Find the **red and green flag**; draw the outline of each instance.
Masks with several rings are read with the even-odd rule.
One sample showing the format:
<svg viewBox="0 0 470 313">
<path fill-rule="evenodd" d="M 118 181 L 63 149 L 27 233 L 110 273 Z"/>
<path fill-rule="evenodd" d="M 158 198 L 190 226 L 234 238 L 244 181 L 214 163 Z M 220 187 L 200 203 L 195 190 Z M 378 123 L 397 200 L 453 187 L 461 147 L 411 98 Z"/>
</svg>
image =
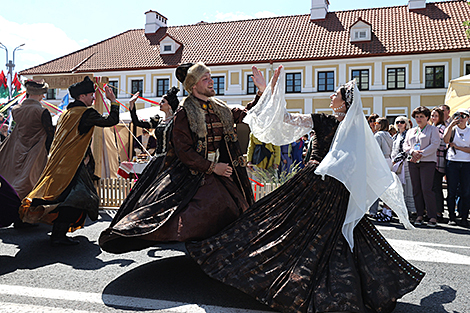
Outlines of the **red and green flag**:
<svg viewBox="0 0 470 313">
<path fill-rule="evenodd" d="M 9 94 L 8 87 L 7 78 L 2 70 L 0 74 L 0 98 L 8 98 Z"/>
<path fill-rule="evenodd" d="M 22 85 L 20 81 L 18 79 L 17 73 L 15 73 L 14 80 L 13 78 L 12 85 L 13 89 L 12 94 L 13 97 L 17 96 L 21 91 Z"/>
</svg>

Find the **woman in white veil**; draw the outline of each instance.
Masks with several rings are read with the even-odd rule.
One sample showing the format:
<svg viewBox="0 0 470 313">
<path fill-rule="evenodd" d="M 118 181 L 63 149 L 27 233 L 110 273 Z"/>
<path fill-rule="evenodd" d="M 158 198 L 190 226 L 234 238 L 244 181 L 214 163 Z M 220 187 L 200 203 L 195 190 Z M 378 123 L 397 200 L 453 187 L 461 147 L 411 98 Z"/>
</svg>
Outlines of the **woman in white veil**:
<svg viewBox="0 0 470 313">
<path fill-rule="evenodd" d="M 186 243 L 191 256 L 209 276 L 241 290 L 273 308 L 282 312 L 392 312 L 398 299 L 418 286 L 424 274 L 397 254 L 369 220 L 364 215 L 368 207 L 379 197 L 395 210 L 403 224 L 408 228 L 412 227 L 404 214 L 407 210 L 401 202 L 395 203 L 401 187 L 392 175 L 363 115 L 361 97 L 354 81 L 340 87 L 330 98 L 334 115 L 316 114 L 289 114 L 286 109 L 282 68 L 276 71 L 272 83 L 266 89 L 257 106 L 251 110 L 245 119 L 254 134 L 259 140 L 279 145 L 291 142 L 311 130 L 315 131 L 312 156 L 308 165 L 290 180 L 271 193 L 254 204 L 240 218 L 217 235 L 199 242 Z"/>
</svg>

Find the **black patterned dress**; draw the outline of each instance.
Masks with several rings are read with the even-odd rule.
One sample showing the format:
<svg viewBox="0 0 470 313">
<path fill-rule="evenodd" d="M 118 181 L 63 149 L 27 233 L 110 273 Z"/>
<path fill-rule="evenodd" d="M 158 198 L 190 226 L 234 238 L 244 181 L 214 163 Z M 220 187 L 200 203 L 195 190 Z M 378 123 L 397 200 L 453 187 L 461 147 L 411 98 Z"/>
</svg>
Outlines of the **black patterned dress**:
<svg viewBox="0 0 470 313">
<path fill-rule="evenodd" d="M 135 109 L 130 111 L 133 123 L 139 127 L 150 129 L 154 129 L 157 145 L 155 153 L 126 198 L 107 229 L 100 235 L 100 244 L 106 245 L 106 251 L 116 252 L 125 252 L 143 249 L 153 244 L 138 237 L 132 237 L 120 236 L 114 233 L 112 235 L 113 226 L 125 218 L 133 221 L 131 222 L 137 224 L 140 220 L 146 218 L 136 213 L 140 208 L 139 201 L 142 197 L 148 197 L 152 193 L 154 188 L 158 183 L 159 174 L 171 165 L 176 158 L 174 150 L 171 144 L 171 135 L 173 127 L 173 118 L 166 120 L 161 120 L 159 116 L 152 117 L 149 122 L 138 120 Z"/>
<path fill-rule="evenodd" d="M 341 232 L 348 205 L 349 193 L 342 183 L 327 175 L 324 180 L 314 172 L 318 164 L 328 152 L 338 124 L 334 117 L 321 114 L 312 114 L 315 133 L 311 162 L 303 170 L 273 192 L 254 204 L 236 221 L 218 234 L 205 240 L 185 244 L 191 256 L 209 276 L 253 296 L 262 303 L 282 312 L 392 312 L 398 299 L 418 286 L 425 274 L 398 255 L 374 226 L 367 218 L 363 218 L 354 230 L 354 248 L 352 252 Z"/>
</svg>

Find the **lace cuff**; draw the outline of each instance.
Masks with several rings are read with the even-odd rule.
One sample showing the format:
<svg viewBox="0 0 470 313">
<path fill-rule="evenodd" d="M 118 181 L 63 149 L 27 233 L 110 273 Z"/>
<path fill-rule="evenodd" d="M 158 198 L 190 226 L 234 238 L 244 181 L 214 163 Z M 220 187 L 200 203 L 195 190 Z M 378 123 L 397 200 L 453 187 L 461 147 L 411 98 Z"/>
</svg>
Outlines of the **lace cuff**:
<svg viewBox="0 0 470 313">
<path fill-rule="evenodd" d="M 312 115 L 310 114 L 290 113 L 286 111 L 284 114 L 284 118 L 283 121 L 288 124 L 295 126 L 298 126 L 313 129 L 313 122 Z"/>
</svg>

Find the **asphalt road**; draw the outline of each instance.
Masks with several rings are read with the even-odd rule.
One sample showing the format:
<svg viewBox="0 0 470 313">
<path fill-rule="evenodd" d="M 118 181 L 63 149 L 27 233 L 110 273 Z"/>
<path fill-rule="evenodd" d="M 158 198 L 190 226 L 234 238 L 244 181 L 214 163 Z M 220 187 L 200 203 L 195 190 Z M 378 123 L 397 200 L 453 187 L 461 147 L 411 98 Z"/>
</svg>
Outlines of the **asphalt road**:
<svg viewBox="0 0 470 313">
<path fill-rule="evenodd" d="M 117 255 L 102 252 L 97 243 L 98 234 L 109 225 L 112 216 L 107 212 L 102 212 L 98 221 L 87 225 L 84 229 L 76 231 L 73 235 L 80 240 L 81 245 L 70 247 L 50 247 L 48 234 L 51 227 L 43 224 L 35 228 L 18 230 L 11 227 L 0 230 L 0 312 L 88 313 L 93 312 L 199 312 L 224 313 L 272 311 L 246 294 L 208 278 L 187 255 L 183 244 L 164 244 L 141 251 Z M 378 225 L 379 229 L 397 251 L 415 266 L 426 272 L 425 278 L 415 291 L 401 298 L 394 313 L 443 313 L 470 313 L 470 229 L 442 224 L 436 229 L 425 227 L 406 232 L 400 224 L 393 223 L 389 225 Z"/>
</svg>

